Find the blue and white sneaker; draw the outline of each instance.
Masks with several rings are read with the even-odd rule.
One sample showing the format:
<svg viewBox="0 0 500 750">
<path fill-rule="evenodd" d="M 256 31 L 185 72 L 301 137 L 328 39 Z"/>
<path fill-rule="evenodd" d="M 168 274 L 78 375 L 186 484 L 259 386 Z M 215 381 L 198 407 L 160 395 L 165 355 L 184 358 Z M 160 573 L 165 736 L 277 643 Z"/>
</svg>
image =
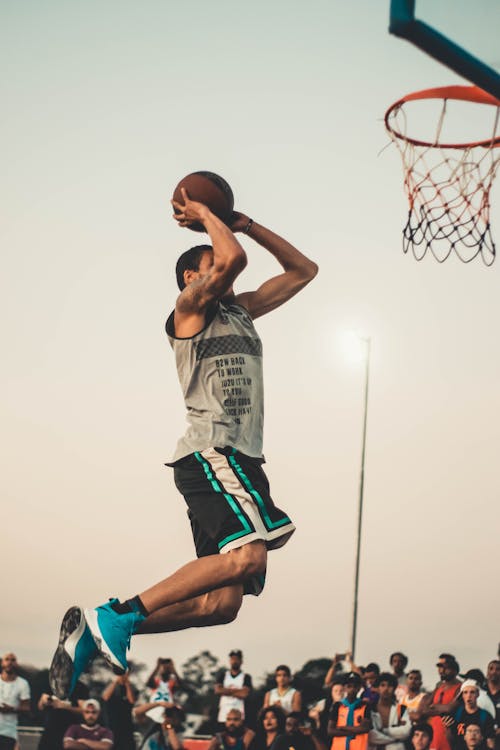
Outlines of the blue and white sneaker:
<svg viewBox="0 0 500 750">
<path fill-rule="evenodd" d="M 139 625 L 146 617 L 138 611 L 119 613 L 113 609 L 113 605 L 120 602 L 115 598 L 106 603 L 94 609 L 85 609 L 85 616 L 92 636 L 99 651 L 116 674 L 123 674 L 128 668 L 126 653 L 130 646 L 131 637 L 136 631 Z"/>
<path fill-rule="evenodd" d="M 73 691 L 80 676 L 90 661 L 97 653 L 97 648 L 87 624 L 85 617 L 81 608 L 76 606 L 70 608 L 64 615 L 60 629 L 59 642 L 53 658 L 49 673 L 49 680 L 52 692 L 61 700 L 67 699 Z"/>
</svg>

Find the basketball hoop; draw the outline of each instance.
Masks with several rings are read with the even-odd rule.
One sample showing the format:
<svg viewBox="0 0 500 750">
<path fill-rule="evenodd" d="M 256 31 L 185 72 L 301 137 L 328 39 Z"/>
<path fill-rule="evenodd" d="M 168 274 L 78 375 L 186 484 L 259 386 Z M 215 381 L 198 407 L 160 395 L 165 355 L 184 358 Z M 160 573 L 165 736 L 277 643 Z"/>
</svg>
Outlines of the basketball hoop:
<svg viewBox="0 0 500 750">
<path fill-rule="evenodd" d="M 500 159 L 500 137 L 497 133 L 500 116 L 500 101 L 476 86 L 450 86 L 419 91 L 405 96 L 390 107 L 385 114 L 385 127 L 402 156 L 404 172 L 404 184 L 409 203 L 408 219 L 403 231 L 403 252 L 411 250 L 416 260 L 421 260 L 429 249 L 439 262 L 446 260 L 453 250 L 462 262 L 469 262 L 479 255 L 487 266 L 495 260 L 495 248 L 490 229 L 490 191 Z M 449 100 L 494 106 L 491 135 L 487 139 L 446 142 L 448 138 L 442 136 Z M 427 140 L 418 140 L 408 134 L 408 117 L 404 104 L 424 100 L 440 100 L 440 110 L 436 127 Z"/>
</svg>

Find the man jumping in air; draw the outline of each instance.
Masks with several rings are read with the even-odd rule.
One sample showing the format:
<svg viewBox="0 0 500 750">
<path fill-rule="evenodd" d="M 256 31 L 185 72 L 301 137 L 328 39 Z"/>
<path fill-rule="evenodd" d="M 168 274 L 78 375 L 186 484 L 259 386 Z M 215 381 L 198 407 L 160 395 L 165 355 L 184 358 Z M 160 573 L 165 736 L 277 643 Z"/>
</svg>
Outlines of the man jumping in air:
<svg viewBox="0 0 500 750">
<path fill-rule="evenodd" d="M 186 227 L 201 221 L 213 244 L 195 247 L 182 254 L 175 267 L 180 293 L 166 326 L 187 408 L 188 430 L 178 443 L 172 463 L 175 483 L 187 503 L 198 558 L 124 603 L 115 599 L 94 609 L 70 608 L 62 621 L 59 642 L 50 670 L 51 689 L 60 699 L 70 695 L 80 674 L 99 650 L 117 674 L 127 670 L 127 651 L 132 635 L 172 631 L 231 622 L 236 617 L 245 593 L 258 595 L 264 586 L 267 551 L 284 545 L 295 529 L 289 517 L 273 503 L 263 468 L 263 405 L 262 346 L 252 320 L 284 304 L 316 276 L 318 266 L 285 240 L 240 212 L 235 212 L 229 228 L 204 205 L 191 200 L 183 189 L 183 204 L 172 201 L 179 226 Z M 247 256 L 234 234 L 245 233 L 274 256 L 284 271 L 263 283 L 256 291 L 234 295 L 233 283 L 246 266 Z"/>
</svg>

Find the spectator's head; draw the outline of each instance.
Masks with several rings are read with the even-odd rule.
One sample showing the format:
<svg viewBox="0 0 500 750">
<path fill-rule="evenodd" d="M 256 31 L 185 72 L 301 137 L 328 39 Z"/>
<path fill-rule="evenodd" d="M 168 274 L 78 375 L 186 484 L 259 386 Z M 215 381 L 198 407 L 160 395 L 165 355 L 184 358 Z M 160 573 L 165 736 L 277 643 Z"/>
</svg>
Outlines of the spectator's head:
<svg viewBox="0 0 500 750">
<path fill-rule="evenodd" d="M 285 731 L 287 735 L 293 735 L 298 733 L 302 718 L 302 714 L 298 711 L 294 711 L 289 714 L 286 718 L 285 723 Z"/>
<path fill-rule="evenodd" d="M 244 730 L 244 725 L 242 713 L 239 709 L 231 709 L 228 713 L 226 717 L 225 724 L 225 729 L 228 735 L 235 737 L 241 736 Z"/>
<path fill-rule="evenodd" d="M 275 678 L 276 684 L 278 688 L 286 688 L 290 685 L 291 681 L 291 672 L 290 668 L 286 665 L 278 665 L 275 670 Z"/>
<path fill-rule="evenodd" d="M 477 709 L 477 700 L 479 696 L 479 687 L 475 681 L 467 678 L 461 685 L 460 691 L 466 711 L 473 714 Z"/>
<path fill-rule="evenodd" d="M 375 687 L 377 688 L 379 695 L 379 699 L 383 702 L 393 702 L 395 691 L 398 685 L 397 677 L 394 674 L 386 672 L 382 672 L 378 677 L 375 683 Z"/>
<path fill-rule="evenodd" d="M 332 683 L 330 688 L 330 692 L 331 698 L 333 703 L 339 702 L 344 699 L 345 693 L 345 688 L 344 679 L 341 677 L 335 677 Z"/>
<path fill-rule="evenodd" d="M 409 691 L 413 693 L 420 693 L 422 686 L 422 676 L 420 670 L 416 669 L 408 671 L 407 678 L 407 686 Z"/>
<path fill-rule="evenodd" d="M 459 664 L 453 655 L 446 653 L 442 653 L 439 657 L 436 665 L 441 681 L 448 682 L 454 680 L 460 671 Z"/>
<path fill-rule="evenodd" d="M 229 652 L 229 662 L 231 671 L 237 672 L 240 670 L 243 660 L 243 655 L 241 650 L 237 649 L 234 649 Z"/>
<path fill-rule="evenodd" d="M 285 714 L 279 706 L 269 706 L 260 710 L 258 721 L 258 728 L 265 733 L 283 733 L 285 726 Z"/>
<path fill-rule="evenodd" d="M 475 724 L 470 724 L 466 726 L 464 733 L 464 740 L 467 750 L 474 750 L 480 746 L 483 741 L 483 737 L 481 729 L 479 725 Z"/>
<path fill-rule="evenodd" d="M 172 674 L 174 668 L 173 666 L 173 662 L 171 658 L 160 658 L 158 661 L 158 666 L 157 673 L 159 677 L 163 680 L 167 680 L 170 674 Z"/>
<path fill-rule="evenodd" d="M 351 672 L 344 677 L 345 692 L 345 696 L 347 700 L 351 703 L 355 700 L 359 691 L 362 686 L 362 679 L 360 675 L 355 672 Z"/>
<path fill-rule="evenodd" d="M 11 652 L 7 652 L 1 659 L 1 665 L 2 671 L 9 675 L 16 674 L 18 670 L 18 666 L 17 659 L 15 654 Z"/>
<path fill-rule="evenodd" d="M 500 660 L 496 659 L 489 662 L 487 669 L 487 681 L 495 685 L 500 685 Z"/>
<path fill-rule="evenodd" d="M 404 675 L 404 670 L 408 663 L 408 657 L 401 652 L 393 652 L 390 657 L 390 666 L 392 667 L 393 671 L 398 677 Z"/>
<path fill-rule="evenodd" d="M 372 687 L 380 673 L 380 669 L 377 663 L 369 663 L 366 667 L 363 675 L 364 681 L 367 687 Z"/>
<path fill-rule="evenodd" d="M 82 711 L 83 719 L 84 723 L 88 726 L 94 726 L 98 721 L 101 709 L 98 701 L 94 699 L 87 699 L 83 705 Z"/>
<path fill-rule="evenodd" d="M 413 750 L 428 750 L 432 742 L 433 736 L 433 731 L 432 726 L 424 722 L 419 722 L 413 725 L 410 736 L 410 740 L 413 748 Z"/>
</svg>

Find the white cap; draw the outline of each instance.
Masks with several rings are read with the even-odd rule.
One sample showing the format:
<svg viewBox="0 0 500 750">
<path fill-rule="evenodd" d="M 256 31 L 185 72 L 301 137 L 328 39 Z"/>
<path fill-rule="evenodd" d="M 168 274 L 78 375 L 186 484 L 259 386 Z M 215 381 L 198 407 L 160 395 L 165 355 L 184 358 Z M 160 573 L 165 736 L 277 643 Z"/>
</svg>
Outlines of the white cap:
<svg viewBox="0 0 500 750">
<path fill-rule="evenodd" d="M 101 711 L 101 707 L 99 701 L 95 699 L 89 699 L 84 702 L 83 707 L 86 708 L 90 706 L 94 707 L 97 711 Z"/>
<path fill-rule="evenodd" d="M 477 692 L 479 695 L 480 690 L 479 686 L 475 680 L 469 679 L 467 679 L 462 682 L 460 689 L 460 693 L 462 693 L 464 689 L 470 687 L 474 688 Z"/>
</svg>

